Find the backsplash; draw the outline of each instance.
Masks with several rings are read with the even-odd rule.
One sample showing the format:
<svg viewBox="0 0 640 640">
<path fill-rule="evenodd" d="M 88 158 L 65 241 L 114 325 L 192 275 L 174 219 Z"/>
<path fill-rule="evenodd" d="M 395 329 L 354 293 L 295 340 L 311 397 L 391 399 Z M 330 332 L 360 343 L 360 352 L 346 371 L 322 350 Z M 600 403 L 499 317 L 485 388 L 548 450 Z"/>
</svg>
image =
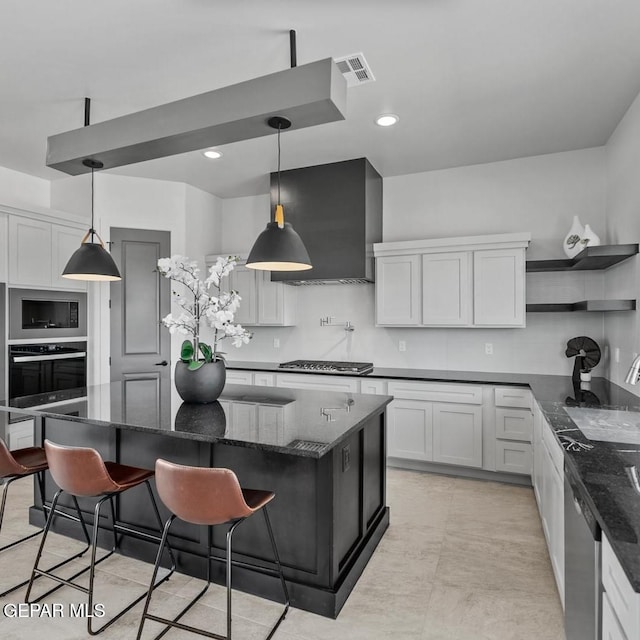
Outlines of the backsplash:
<svg viewBox="0 0 640 640">
<path fill-rule="evenodd" d="M 377 366 L 439 369 L 512 372 L 518 373 L 570 374 L 574 363 L 563 355 L 567 340 L 575 336 L 588 335 L 601 345 L 603 341 L 603 314 L 573 313 L 528 314 L 526 329 L 485 329 L 379 328 L 374 325 L 374 285 L 326 285 L 321 287 L 298 287 L 298 324 L 294 327 L 255 327 L 253 341 L 239 349 L 224 344 L 228 360 L 249 360 L 277 362 L 301 358 L 330 360 L 371 361 Z M 336 323 L 349 321 L 356 329 L 350 333 L 339 326 L 320 326 L 320 318 L 333 315 Z M 493 355 L 485 355 L 485 343 L 492 343 Z M 594 369 L 594 375 L 602 375 L 603 364 Z M 399 341 L 405 341 L 406 351 L 399 351 Z M 274 338 L 279 341 L 280 347 L 274 348 Z"/>
</svg>

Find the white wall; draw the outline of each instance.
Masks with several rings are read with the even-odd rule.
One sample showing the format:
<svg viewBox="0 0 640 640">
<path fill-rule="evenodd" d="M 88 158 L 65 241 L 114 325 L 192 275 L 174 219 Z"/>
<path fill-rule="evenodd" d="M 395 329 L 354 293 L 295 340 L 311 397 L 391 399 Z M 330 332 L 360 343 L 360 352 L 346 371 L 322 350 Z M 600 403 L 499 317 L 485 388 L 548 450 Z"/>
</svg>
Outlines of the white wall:
<svg viewBox="0 0 640 640">
<path fill-rule="evenodd" d="M 374 327 L 374 287 L 370 285 L 329 285 L 297 288 L 299 320 L 295 328 L 255 328 L 253 341 L 239 350 L 229 347 L 229 360 L 282 361 L 295 358 L 364 360 L 383 366 L 565 374 L 572 370 L 572 363 L 563 355 L 568 338 L 587 334 L 600 343 L 604 340 L 602 313 L 527 314 L 527 329 L 495 330 L 457 329 L 387 329 Z M 531 230 L 533 238 L 528 258 L 563 257 L 562 241 L 571 224 L 573 216 L 577 214 L 605 239 L 604 209 L 605 195 L 605 154 L 600 148 L 384 179 L 383 235 L 386 241 Z M 269 218 L 269 196 L 223 200 L 222 250 L 247 252 Z M 528 283 L 530 301 L 578 300 L 595 294 L 602 296 L 602 275 L 530 274 Z M 328 314 L 357 326 L 352 334 L 335 327 L 320 327 L 319 320 Z M 484 355 L 484 343 L 493 343 L 494 356 Z M 398 340 L 407 341 L 407 352 L 398 352 Z M 280 349 L 273 349 L 273 338 L 280 339 Z"/>
<path fill-rule="evenodd" d="M 612 243 L 638 243 L 640 239 L 640 181 L 638 172 L 640 167 L 640 95 L 631 106 L 606 145 L 607 173 L 607 197 L 606 208 L 607 236 Z M 621 313 L 610 313 L 606 315 L 605 326 L 610 352 L 614 355 L 617 348 L 620 352 L 620 362 L 615 362 L 615 356 L 610 358 L 608 377 L 614 382 L 640 396 L 640 387 L 625 384 L 624 379 L 635 354 L 640 352 L 640 311 Z M 607 297 L 637 299 L 640 283 L 640 259 L 636 257 L 610 269 L 605 272 Z"/>
<path fill-rule="evenodd" d="M 7 205 L 18 208 L 48 208 L 50 205 L 50 182 L 46 180 L 3 167 L 0 167 L 0 204 Z"/>
</svg>

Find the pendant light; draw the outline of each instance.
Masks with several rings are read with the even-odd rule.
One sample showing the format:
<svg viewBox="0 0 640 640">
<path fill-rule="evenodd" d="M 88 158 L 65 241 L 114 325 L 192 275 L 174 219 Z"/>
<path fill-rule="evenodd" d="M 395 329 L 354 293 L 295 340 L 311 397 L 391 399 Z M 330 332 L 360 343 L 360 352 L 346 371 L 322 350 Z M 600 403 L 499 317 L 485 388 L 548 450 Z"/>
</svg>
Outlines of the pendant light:
<svg viewBox="0 0 640 640">
<path fill-rule="evenodd" d="M 312 269 L 312 265 L 307 251 L 300 237 L 290 224 L 284 221 L 284 212 L 280 197 L 280 169 L 281 159 L 280 136 L 280 130 L 290 128 L 291 122 L 286 118 L 278 116 L 270 118 L 267 122 L 270 127 L 277 129 L 278 149 L 277 188 L 277 201 L 275 212 L 274 221 L 267 224 L 266 228 L 257 238 L 247 259 L 246 266 L 253 269 L 273 271 L 299 271 Z"/>
<path fill-rule="evenodd" d="M 91 226 L 81 241 L 81 245 L 72 255 L 62 273 L 62 277 L 73 280 L 94 281 L 116 281 L 121 280 L 121 275 L 110 253 L 105 249 L 104 244 L 94 227 L 94 169 L 100 169 L 104 166 L 102 162 L 91 159 L 84 159 L 83 164 L 91 169 Z M 96 237 L 99 242 L 94 242 Z"/>
</svg>

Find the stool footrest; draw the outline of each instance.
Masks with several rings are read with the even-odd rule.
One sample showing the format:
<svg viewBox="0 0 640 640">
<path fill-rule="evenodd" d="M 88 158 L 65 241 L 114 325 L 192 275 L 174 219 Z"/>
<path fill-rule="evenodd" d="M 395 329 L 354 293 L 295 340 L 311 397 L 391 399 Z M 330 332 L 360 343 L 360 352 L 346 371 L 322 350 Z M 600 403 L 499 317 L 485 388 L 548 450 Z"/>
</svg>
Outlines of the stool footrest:
<svg viewBox="0 0 640 640">
<path fill-rule="evenodd" d="M 146 618 L 153 621 L 186 631 L 194 633 L 217 640 L 228 640 L 227 636 L 221 635 L 181 623 L 177 621 L 186 611 L 183 611 L 178 617 L 172 620 L 163 618 L 147 613 Z M 156 636 L 156 640 L 168 630 L 167 628 L 161 635 Z M 190 603 L 189 608 L 196 603 L 194 602 Z"/>
</svg>

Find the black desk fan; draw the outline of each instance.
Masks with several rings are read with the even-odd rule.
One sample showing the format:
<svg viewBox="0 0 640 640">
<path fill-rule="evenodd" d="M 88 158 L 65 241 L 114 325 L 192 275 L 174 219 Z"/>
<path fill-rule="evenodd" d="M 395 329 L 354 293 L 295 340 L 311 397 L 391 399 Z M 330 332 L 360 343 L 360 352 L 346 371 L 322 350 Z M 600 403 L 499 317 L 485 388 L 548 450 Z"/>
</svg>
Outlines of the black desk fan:
<svg viewBox="0 0 640 640">
<path fill-rule="evenodd" d="M 586 336 L 582 336 L 572 338 L 568 341 L 565 353 L 566 357 L 575 357 L 574 367 L 572 376 L 573 382 L 580 382 L 580 371 L 587 372 L 594 368 L 600 361 L 601 357 L 601 352 L 597 343 L 592 339 Z"/>
</svg>

